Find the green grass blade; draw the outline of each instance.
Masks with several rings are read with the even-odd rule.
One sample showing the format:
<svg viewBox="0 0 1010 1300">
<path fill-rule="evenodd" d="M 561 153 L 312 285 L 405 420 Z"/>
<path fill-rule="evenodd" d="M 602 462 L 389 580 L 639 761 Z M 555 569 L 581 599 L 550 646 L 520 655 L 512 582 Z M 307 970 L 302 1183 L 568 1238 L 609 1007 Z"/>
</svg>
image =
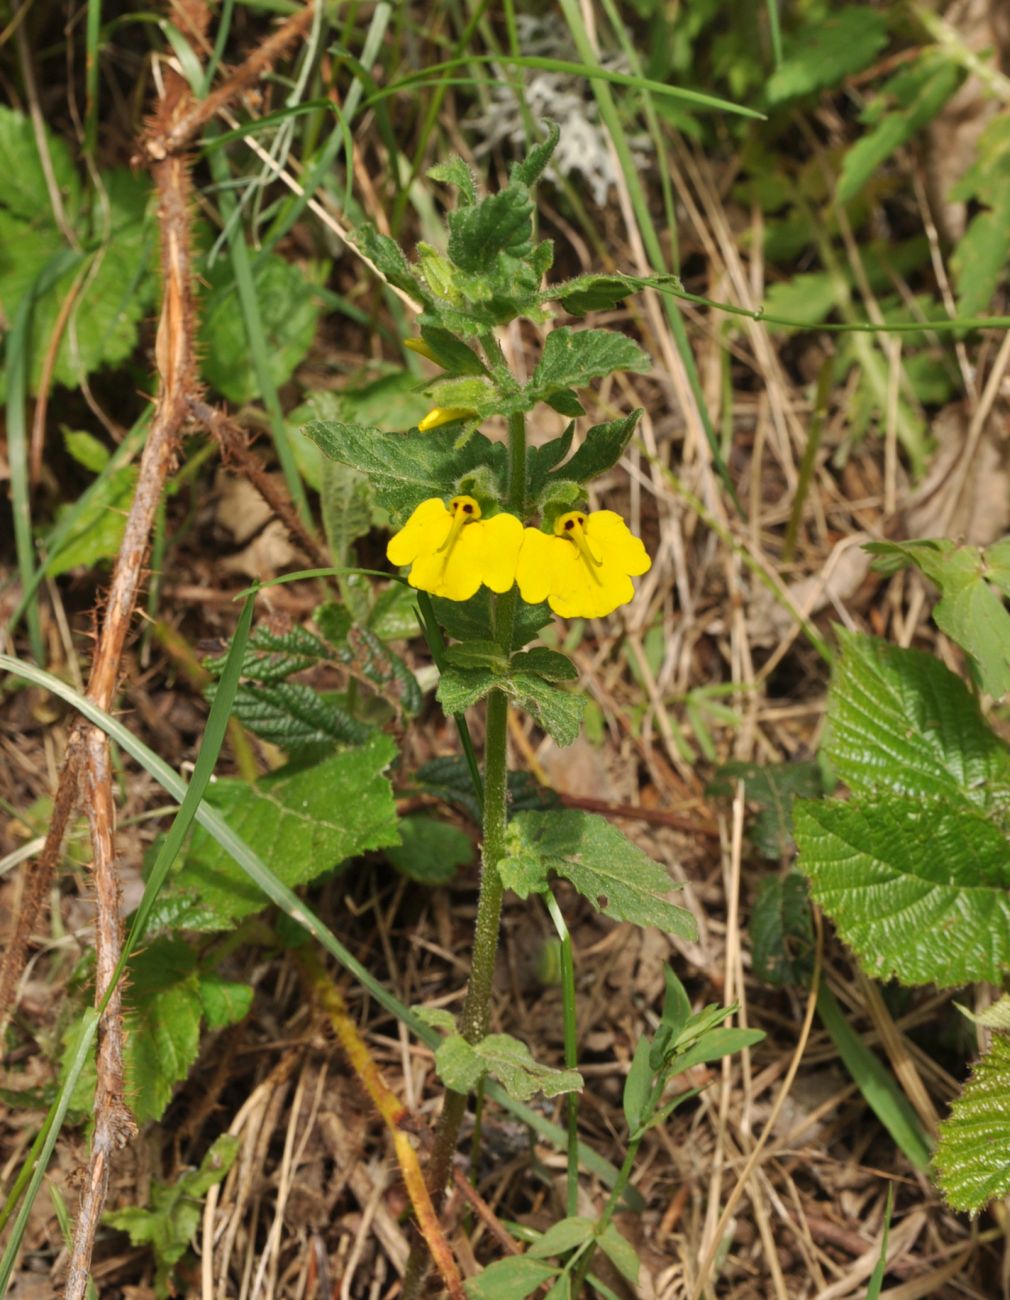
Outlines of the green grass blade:
<svg viewBox="0 0 1010 1300">
<path fill-rule="evenodd" d="M 866 1300 L 879 1300 L 884 1278 L 886 1271 L 888 1242 L 894 1202 L 894 1184 L 890 1182 L 888 1186 L 881 1242 L 880 1254 L 869 1281 Z"/>
<path fill-rule="evenodd" d="M 209 154 L 209 165 L 215 182 L 219 187 L 219 199 L 238 296 L 241 305 L 251 358 L 264 404 L 269 417 L 274 442 L 287 488 L 301 518 L 311 526 L 312 517 L 281 407 L 279 397 L 270 372 L 266 338 L 252 275 L 252 263 L 244 230 L 239 222 L 233 219 L 237 206 L 235 196 L 231 188 L 232 179 L 227 159 L 222 152 L 215 150 Z"/>
<path fill-rule="evenodd" d="M 661 244 L 621 120 L 607 79 L 593 81 L 593 90 L 601 116 L 618 156 L 641 237 L 651 266 L 665 272 L 666 266 Z M 672 336 L 686 375 L 717 473 L 739 513 L 743 513 L 710 416 L 682 315 L 674 303 L 666 298 L 664 305 Z M 588 62 L 596 58 L 592 41 L 584 25 L 577 0 L 561 0 L 561 8 L 580 55 Z M 653 90 L 655 84 L 643 78 L 629 78 L 625 84 L 634 84 L 639 89 Z M 762 116 L 749 111 L 750 116 Z"/>
<path fill-rule="evenodd" d="M 201 803 L 195 818 L 272 901 L 311 935 L 368 990 L 379 1004 L 410 1028 L 428 1047 L 438 1047 L 441 1037 L 392 994 L 354 957 L 304 902 L 274 877 L 252 848 L 235 834 L 217 811 Z M 186 782 L 116 718 L 104 712 L 70 686 L 45 671 L 6 655 L 0 655 L 0 669 L 53 693 L 71 705 L 102 729 L 176 800 L 182 802 L 186 793 Z M 557 1149 L 565 1150 L 568 1134 L 531 1107 L 511 1099 L 499 1085 L 488 1082 L 487 1093 Z M 618 1175 L 615 1167 L 592 1149 L 580 1144 L 580 1165 L 612 1188 Z"/>
<path fill-rule="evenodd" d="M 201 804 L 220 754 L 240 676 L 252 620 L 254 597 L 248 597 L 243 608 L 206 725 L 193 776 L 146 881 L 144 893 L 100 1006 L 88 1009 L 84 1032 L 59 1094 L 36 1141 L 39 1151 L 32 1151 L 6 1201 L 0 1220 L 1 1228 L 27 1181 L 26 1195 L 0 1265 L 0 1295 L 4 1290 L 20 1246 L 27 1219 L 63 1122 L 98 1023 L 124 971 L 129 958 L 142 937 L 153 906 Z"/>
<path fill-rule="evenodd" d="M 858 1086 L 864 1098 L 909 1161 L 920 1170 L 928 1169 L 930 1160 L 930 1144 L 918 1118 L 907 1099 L 890 1073 L 849 1025 L 837 1001 L 826 985 L 822 984 L 818 997 L 818 1013 L 848 1071 Z"/>
</svg>

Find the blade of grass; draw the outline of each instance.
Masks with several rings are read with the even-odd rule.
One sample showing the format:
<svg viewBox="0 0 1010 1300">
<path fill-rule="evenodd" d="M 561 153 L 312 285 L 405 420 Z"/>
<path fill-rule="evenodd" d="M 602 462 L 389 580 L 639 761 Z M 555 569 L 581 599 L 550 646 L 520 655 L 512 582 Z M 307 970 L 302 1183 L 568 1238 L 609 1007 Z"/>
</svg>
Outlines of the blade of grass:
<svg viewBox="0 0 1010 1300">
<path fill-rule="evenodd" d="M 300 898 L 275 878 L 252 848 L 233 832 L 218 811 L 203 803 L 197 810 L 196 819 L 273 903 L 317 940 L 390 1014 L 404 1023 L 428 1047 L 437 1048 L 442 1038 L 381 984 L 350 952 Z M 178 802 L 186 796 L 186 782 L 120 722 L 50 673 L 8 655 L 0 655 L 0 669 L 52 692 L 101 728 Z M 525 1103 L 514 1101 L 498 1084 L 488 1083 L 487 1093 L 545 1140 L 561 1151 L 567 1147 L 567 1133 Z M 618 1176 L 616 1168 L 592 1149 L 580 1143 L 579 1161 L 582 1168 L 600 1178 L 610 1188 Z"/>
<path fill-rule="evenodd" d="M 227 242 L 252 362 L 261 394 L 269 419 L 274 442 L 287 488 L 300 516 L 307 525 L 312 526 L 312 517 L 274 382 L 270 370 L 267 343 L 252 274 L 252 265 L 244 228 L 229 221 L 238 206 L 231 187 L 232 179 L 227 158 L 223 152 L 214 149 L 208 156 L 211 174 L 219 190 L 219 202 L 224 225 L 228 233 Z"/>
<path fill-rule="evenodd" d="M 888 1242 L 894 1203 L 894 1183 L 888 1185 L 883 1225 L 880 1252 L 879 1257 L 869 1281 L 866 1300 L 879 1300 L 884 1278 L 886 1271 Z"/>
<path fill-rule="evenodd" d="M 25 1227 L 82 1069 L 102 1015 L 124 971 L 130 956 L 142 937 L 153 906 L 198 811 L 213 774 L 226 731 L 240 677 L 252 618 L 254 599 L 251 595 L 244 604 L 208 719 L 193 775 L 147 880 L 144 893 L 100 1006 L 86 1009 L 81 1037 L 60 1091 L 36 1141 L 38 1152 L 33 1148 L 9 1194 L 0 1217 L 1 1228 L 24 1188 L 25 1197 L 0 1263 L 0 1294 L 4 1293 L 19 1250 Z M 91 711 L 108 720 L 108 716 L 91 704 Z"/>
<path fill-rule="evenodd" d="M 818 1012 L 846 1068 L 858 1086 L 865 1100 L 910 1162 L 921 1171 L 927 1169 L 930 1161 L 930 1145 L 917 1116 L 892 1076 L 851 1027 L 837 1001 L 826 985 L 822 984 L 818 994 Z"/>
<path fill-rule="evenodd" d="M 661 244 L 610 86 L 606 80 L 593 80 L 593 90 L 601 116 L 617 154 L 647 258 L 654 269 L 665 271 L 667 267 Z M 682 315 L 672 300 L 664 299 L 664 308 L 677 352 L 681 360 L 716 470 L 732 502 L 742 516 L 743 512 L 720 447 L 707 405 Z M 580 55 L 588 64 L 597 62 L 593 43 L 583 21 L 577 0 L 560 0 L 560 6 Z M 643 78 L 630 78 L 626 84 L 636 84 L 638 88 L 653 91 L 656 84 Z M 763 116 L 748 110 L 747 116 Z"/>
</svg>

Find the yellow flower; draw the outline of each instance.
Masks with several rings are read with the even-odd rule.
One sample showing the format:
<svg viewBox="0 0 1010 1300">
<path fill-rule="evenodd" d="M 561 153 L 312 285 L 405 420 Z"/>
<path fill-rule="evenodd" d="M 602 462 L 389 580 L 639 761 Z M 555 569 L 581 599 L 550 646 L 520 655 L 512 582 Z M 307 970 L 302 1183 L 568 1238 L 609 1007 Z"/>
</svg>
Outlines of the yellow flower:
<svg viewBox="0 0 1010 1300">
<path fill-rule="evenodd" d="M 435 407 L 419 422 L 418 427 L 419 431 L 426 432 L 453 421 L 468 418 L 475 417 L 477 412 L 469 408 L 447 407 Z"/>
<path fill-rule="evenodd" d="M 482 583 L 499 594 L 509 590 L 514 583 L 519 549 L 523 539 L 522 523 L 514 516 L 503 512 L 485 520 L 476 499 L 467 495 L 453 497 L 448 508 L 440 498 L 428 498 L 416 508 L 404 526 L 390 540 L 387 547 L 387 558 L 396 566 L 412 565 L 407 580 L 416 588 L 456 601 L 465 601 L 475 594 Z"/>
<path fill-rule="evenodd" d="M 590 512 L 572 511 L 559 516 L 554 526 L 555 536 L 550 536 L 535 528 L 525 528 L 516 577 L 523 600 L 531 604 L 548 601 L 552 610 L 561 617 L 602 617 L 633 598 L 634 588 L 629 575 L 642 575 L 651 567 L 651 561 L 641 541 L 631 533 L 620 516 L 608 510 Z"/>
</svg>

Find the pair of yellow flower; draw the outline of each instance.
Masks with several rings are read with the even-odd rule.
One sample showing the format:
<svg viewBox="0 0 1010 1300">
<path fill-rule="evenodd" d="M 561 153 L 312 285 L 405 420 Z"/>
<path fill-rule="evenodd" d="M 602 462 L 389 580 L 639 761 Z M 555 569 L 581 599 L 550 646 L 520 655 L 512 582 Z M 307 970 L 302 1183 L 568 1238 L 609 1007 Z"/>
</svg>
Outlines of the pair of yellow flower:
<svg viewBox="0 0 1010 1300">
<path fill-rule="evenodd" d="M 478 502 L 469 495 L 454 496 L 447 507 L 440 497 L 424 500 L 387 545 L 387 556 L 395 566 L 411 565 L 408 581 L 416 588 L 459 602 L 471 598 L 482 584 L 501 594 L 517 582 L 522 599 L 531 605 L 546 601 L 560 617 L 603 617 L 635 596 L 631 576 L 644 574 L 652 564 L 641 541 L 631 533 L 622 519 L 614 511 L 569 511 L 556 519 L 553 536 L 523 524 L 516 516 L 504 512 L 483 520 Z"/>
</svg>

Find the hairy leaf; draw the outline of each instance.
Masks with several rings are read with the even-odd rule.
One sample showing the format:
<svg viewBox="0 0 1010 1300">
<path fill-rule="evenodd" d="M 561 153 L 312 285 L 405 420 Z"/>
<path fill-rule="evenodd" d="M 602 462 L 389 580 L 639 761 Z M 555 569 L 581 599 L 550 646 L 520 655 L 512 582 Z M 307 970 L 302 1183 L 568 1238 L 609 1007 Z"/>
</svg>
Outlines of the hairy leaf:
<svg viewBox="0 0 1010 1300">
<path fill-rule="evenodd" d="M 238 835 L 255 845 L 266 866 L 289 888 L 302 884 L 367 851 L 392 845 L 399 841 L 394 799 L 384 771 L 396 754 L 394 744 L 386 735 L 373 735 L 363 747 L 339 753 L 311 767 L 287 766 L 251 785 L 236 779 L 221 779 L 208 789 L 208 798 Z M 169 922 L 178 928 L 213 930 L 230 928 L 235 920 L 265 908 L 267 899 L 207 832 L 198 827 L 182 865 L 173 873 L 158 903 L 153 924 Z"/>
<path fill-rule="evenodd" d="M 377 500 L 400 521 L 424 500 L 433 497 L 448 498 L 455 481 L 478 466 L 486 466 L 493 472 L 499 485 L 504 483 L 506 450 L 503 444 L 491 442 L 482 435 L 474 434 L 462 449 L 455 446 L 456 435 L 451 427 L 436 429 L 422 437 L 385 433 L 377 429 L 334 421 L 317 421 L 307 426 L 304 432 L 329 457 L 359 470 L 370 482 Z"/>
<path fill-rule="evenodd" d="M 512 819 L 507 830 L 507 856 L 499 866 L 503 882 L 522 897 L 546 890 L 550 872 L 564 877 L 600 911 L 616 919 L 639 925 L 651 925 L 684 938 L 694 938 L 697 930 L 691 913 L 668 902 L 665 896 L 676 887 L 665 870 L 603 818 L 574 810 L 554 812 L 521 812 Z"/>
<path fill-rule="evenodd" d="M 511 259 L 519 260 L 529 255 L 532 245 L 532 204 L 524 186 L 510 186 L 470 206 L 460 207 L 449 214 L 449 228 L 448 253 L 453 262 L 462 269 L 474 273 L 493 273 L 499 255 L 504 254 Z"/>
<path fill-rule="evenodd" d="M 503 681 L 504 687 L 517 704 L 528 711 L 560 747 L 567 747 L 577 739 L 585 705 L 585 695 L 581 692 L 573 692 L 533 672 L 515 671 Z"/>
<path fill-rule="evenodd" d="M 476 640 L 490 641 L 495 640 L 492 597 L 488 588 L 481 588 L 469 601 L 456 602 L 433 596 L 432 601 L 439 624 L 449 636 L 459 641 Z M 513 646 L 521 646 L 532 640 L 543 627 L 552 621 L 553 616 L 546 602 L 532 605 L 517 599 L 513 635 Z"/>
<path fill-rule="evenodd" d="M 648 355 L 626 335 L 613 331 L 591 329 L 574 331 L 568 327 L 558 327 L 548 334 L 540 361 L 525 391 L 529 399 L 541 399 L 558 390 L 580 387 L 616 371 L 644 371 L 652 364 Z"/>
<path fill-rule="evenodd" d="M 525 1101 L 538 1094 L 549 1097 L 582 1089 L 583 1081 L 577 1070 L 557 1069 L 537 1063 L 524 1043 L 507 1034 L 488 1034 L 477 1044 L 470 1044 L 458 1033 L 446 1038 L 436 1051 L 435 1062 L 439 1077 L 445 1085 L 454 1091 L 465 1093 L 473 1089 L 487 1073 L 496 1078 L 514 1100 Z"/>
<path fill-rule="evenodd" d="M 640 407 L 623 418 L 592 427 L 588 430 L 582 443 L 568 461 L 555 471 L 556 475 L 564 479 L 583 483 L 601 475 L 614 466 L 627 449 L 643 411 Z"/>
<path fill-rule="evenodd" d="M 475 846 L 467 834 L 451 823 L 420 814 L 416 814 L 402 819 L 398 825 L 402 843 L 386 850 L 387 858 L 401 874 L 412 880 L 429 885 L 445 884 L 453 878 L 459 868 L 473 861 L 475 854 Z"/>
<path fill-rule="evenodd" d="M 950 1116 L 942 1123 L 935 1160 L 940 1186 L 950 1205 L 957 1210 L 977 1213 L 991 1201 L 1010 1192 L 1010 1039 L 1001 1034 L 994 1034 L 989 1052 L 978 1061 L 961 1097 L 952 1104 Z"/>
</svg>

